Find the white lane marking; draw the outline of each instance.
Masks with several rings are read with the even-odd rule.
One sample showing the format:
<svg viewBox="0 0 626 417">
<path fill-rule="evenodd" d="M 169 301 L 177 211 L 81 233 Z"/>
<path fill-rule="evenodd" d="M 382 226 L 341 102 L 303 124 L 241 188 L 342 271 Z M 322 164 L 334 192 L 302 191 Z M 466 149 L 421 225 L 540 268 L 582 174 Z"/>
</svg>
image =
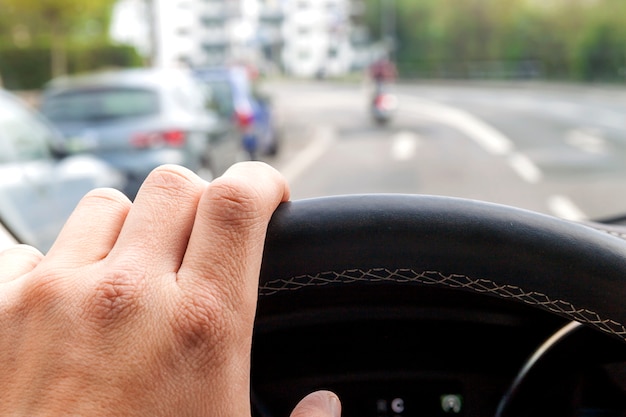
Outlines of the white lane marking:
<svg viewBox="0 0 626 417">
<path fill-rule="evenodd" d="M 401 131 L 393 136 L 391 148 L 391 155 L 393 159 L 399 161 L 410 160 L 415 154 L 419 144 L 419 138 L 415 133 L 408 131 Z"/>
<path fill-rule="evenodd" d="M 568 132 L 564 141 L 568 144 L 586 152 L 594 154 L 604 154 L 608 152 L 607 141 L 602 137 L 601 137 L 599 132 L 588 129 L 577 129 Z"/>
<path fill-rule="evenodd" d="M 314 139 L 311 143 L 292 158 L 290 162 L 280 169 L 281 172 L 288 182 L 293 183 L 297 178 L 320 158 L 323 156 L 323 155 L 331 145 L 335 139 L 335 132 L 330 126 L 318 127 L 313 135 Z"/>
<path fill-rule="evenodd" d="M 543 177 L 541 170 L 533 163 L 531 159 L 516 150 L 513 141 L 499 131 L 480 119 L 464 111 L 445 105 L 411 97 L 403 97 L 401 101 L 410 103 L 413 109 L 406 109 L 417 115 L 424 116 L 441 123 L 450 125 L 461 131 L 490 154 L 506 157 L 509 164 L 522 179 L 530 183 L 538 183 Z"/>
<path fill-rule="evenodd" d="M 575 205 L 572 200 L 565 196 L 561 195 L 553 195 L 547 200 L 548 207 L 556 216 L 567 220 L 578 221 L 586 220 L 587 218 L 584 212 Z"/>
<path fill-rule="evenodd" d="M 533 184 L 538 182 L 542 179 L 543 175 L 540 169 L 526 156 L 518 152 L 514 152 L 508 156 L 507 160 L 509 164 L 516 173 L 523 179 L 528 182 Z"/>
<path fill-rule="evenodd" d="M 511 153 L 514 149 L 513 142 L 493 127 L 472 115 L 464 111 L 445 105 L 411 97 L 406 96 L 402 96 L 402 103 L 406 102 L 411 103 L 411 106 L 416 109 L 413 113 L 452 125 L 464 133 L 473 140 L 486 151 L 495 155 L 505 155 Z"/>
</svg>

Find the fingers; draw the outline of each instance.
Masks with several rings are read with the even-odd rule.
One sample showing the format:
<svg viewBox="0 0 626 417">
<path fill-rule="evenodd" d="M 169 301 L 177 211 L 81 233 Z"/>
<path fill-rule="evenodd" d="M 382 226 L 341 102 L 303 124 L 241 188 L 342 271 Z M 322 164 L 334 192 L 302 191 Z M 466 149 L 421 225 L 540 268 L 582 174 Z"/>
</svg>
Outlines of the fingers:
<svg viewBox="0 0 626 417">
<path fill-rule="evenodd" d="M 176 272 L 180 266 L 193 226 L 199 198 L 208 184 L 190 171 L 179 166 L 167 165 L 155 169 L 147 178 L 135 199 L 133 205 L 128 214 L 126 223 L 119 234 L 115 247 L 110 254 L 115 258 L 121 257 L 132 260 L 139 268 L 162 274 Z"/>
<path fill-rule="evenodd" d="M 40 263 L 43 258 L 43 254 L 33 247 L 26 245 L 17 245 L 0 252 L 0 283 L 5 283 L 14 280 L 31 271 Z"/>
<path fill-rule="evenodd" d="M 63 228 L 49 252 L 47 258 L 68 267 L 76 267 L 92 263 L 106 257 L 116 241 L 131 205 L 130 201 L 121 192 L 111 189 L 97 189 L 91 191 L 81 200 Z"/>
<path fill-rule="evenodd" d="M 291 417 L 341 417 L 341 404 L 339 398 L 333 393 L 329 391 L 318 391 L 308 395 L 297 404 L 290 416 Z"/>
<path fill-rule="evenodd" d="M 226 293 L 226 299 L 236 304 L 244 301 L 244 293 L 248 300 L 256 300 L 259 272 L 266 230 L 272 214 L 279 204 L 289 199 L 289 190 L 285 180 L 276 170 L 265 164 L 248 162 L 234 165 L 221 177 L 212 182 L 207 188 L 201 198 L 193 230 L 179 275 L 179 283 L 187 279 L 204 286 L 208 279 L 222 294 Z"/>
<path fill-rule="evenodd" d="M 232 305 L 254 306 L 263 245 L 268 222 L 277 205 L 288 198 L 288 188 L 280 173 L 263 164 L 249 163 L 236 166 L 210 185 L 186 169 L 172 166 L 159 167 L 148 177 L 133 203 L 113 190 L 98 190 L 89 194 L 79 204 L 45 259 L 27 249 L 17 251 L 14 263 L 0 258 L 0 275 L 9 280 L 26 272 L 27 279 L 4 283 L 0 292 L 2 330 L 6 340 L 20 342 L 3 344 L 4 357 L 14 365 L 5 385 L 12 389 L 5 398 L 26 398 L 23 409 L 56 411 L 66 406 L 68 414 L 87 414 L 104 404 L 110 407 L 108 415 L 190 415 L 217 409 L 225 415 L 250 415 L 250 349 L 254 308 L 244 308 L 246 314 L 229 314 Z M 46 387 L 45 399 L 28 396 L 30 387 Z M 160 285 L 165 275 L 178 279 L 168 286 Z M 213 283 L 215 298 L 207 297 L 207 283 Z M 177 283 L 193 283 L 194 292 Z"/>
</svg>

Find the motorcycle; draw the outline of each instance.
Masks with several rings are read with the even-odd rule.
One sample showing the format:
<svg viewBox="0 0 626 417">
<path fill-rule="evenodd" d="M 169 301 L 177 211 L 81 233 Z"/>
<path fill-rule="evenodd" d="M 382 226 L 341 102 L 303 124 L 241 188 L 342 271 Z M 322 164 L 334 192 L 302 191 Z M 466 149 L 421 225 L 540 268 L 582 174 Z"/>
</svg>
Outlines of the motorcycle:
<svg viewBox="0 0 626 417">
<path fill-rule="evenodd" d="M 397 97 L 381 88 L 377 88 L 372 98 L 370 112 L 374 122 L 378 125 L 385 125 L 389 123 L 395 113 L 397 106 Z"/>
</svg>

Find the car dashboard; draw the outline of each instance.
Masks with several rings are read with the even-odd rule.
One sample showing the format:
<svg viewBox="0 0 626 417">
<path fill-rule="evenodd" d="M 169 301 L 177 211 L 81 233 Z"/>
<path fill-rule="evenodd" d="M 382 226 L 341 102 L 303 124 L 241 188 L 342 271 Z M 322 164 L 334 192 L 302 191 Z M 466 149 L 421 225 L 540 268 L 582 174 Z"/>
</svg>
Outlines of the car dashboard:
<svg viewBox="0 0 626 417">
<path fill-rule="evenodd" d="M 301 398 L 314 390 L 327 389 L 336 392 L 342 401 L 343 417 L 489 416 L 626 416 L 626 353 L 622 343 L 610 336 L 582 327 L 561 338 L 540 357 L 506 401 L 502 400 L 530 357 L 554 334 L 569 323 L 566 319 L 523 304 L 488 296 L 443 288 L 406 284 L 373 283 L 368 285 L 323 286 L 289 293 L 261 295 L 253 343 L 252 372 L 253 409 L 257 417 L 287 416 Z"/>
</svg>

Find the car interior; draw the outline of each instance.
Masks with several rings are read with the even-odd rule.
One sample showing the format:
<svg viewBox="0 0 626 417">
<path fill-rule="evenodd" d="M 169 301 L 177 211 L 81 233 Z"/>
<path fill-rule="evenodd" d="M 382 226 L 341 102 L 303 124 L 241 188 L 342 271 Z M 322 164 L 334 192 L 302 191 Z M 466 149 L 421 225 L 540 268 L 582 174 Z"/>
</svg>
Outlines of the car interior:
<svg viewBox="0 0 626 417">
<path fill-rule="evenodd" d="M 261 277 L 260 295 L 252 359 L 253 406 L 257 416 L 287 416 L 300 398 L 316 389 L 330 389 L 342 399 L 344 417 L 369 416 L 625 416 L 626 349 L 624 263 L 624 242 L 614 229 L 576 224 L 527 211 L 473 201 L 443 197 L 373 195 L 310 199 L 286 204 L 277 211 L 269 229 Z"/>
<path fill-rule="evenodd" d="M 261 268 L 251 358 L 251 417 L 287 417 L 304 396 L 318 390 L 334 391 L 342 402 L 342 417 L 626 417 L 626 65 L 626 0 L 168 0 L 30 1 L 11 0 L 0 6 L 0 250 L 18 241 L 47 251 L 80 198 L 96 186 L 120 189 L 133 199 L 146 175 L 161 164 L 183 165 L 210 182 L 240 160 L 260 160 L 278 169 L 290 185 L 293 201 L 281 204 L 269 224 Z M 112 79 L 84 91 L 81 77 L 108 77 Z M 34 106 L 16 105 L 13 94 L 36 98 Z M 77 81 L 78 91 L 59 92 Z"/>
</svg>

